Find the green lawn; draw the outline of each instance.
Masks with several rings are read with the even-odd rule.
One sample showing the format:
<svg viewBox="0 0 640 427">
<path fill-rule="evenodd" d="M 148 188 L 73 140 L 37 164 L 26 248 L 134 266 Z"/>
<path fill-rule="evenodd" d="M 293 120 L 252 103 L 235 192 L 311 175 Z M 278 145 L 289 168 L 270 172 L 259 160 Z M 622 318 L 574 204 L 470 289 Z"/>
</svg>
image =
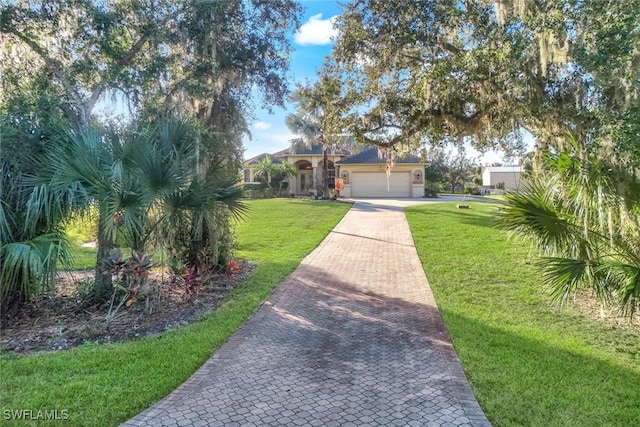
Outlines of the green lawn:
<svg viewBox="0 0 640 427">
<path fill-rule="evenodd" d="M 233 333 L 284 278 L 297 267 L 303 257 L 317 246 L 350 207 L 348 204 L 297 200 L 270 199 L 249 202 L 251 210 L 248 218 L 237 225 L 238 243 L 237 257 L 251 260 L 259 264 L 246 282 L 232 291 L 223 305 L 200 321 L 186 327 L 170 331 L 157 337 L 119 344 L 101 346 L 91 345 L 65 352 L 25 356 L 0 355 L 0 425 L 48 425 L 44 422 L 6 421 L 4 415 L 6 410 L 50 410 L 67 411 L 69 418 L 63 425 L 84 426 L 115 426 L 140 412 L 173 390 L 196 370 Z"/>
<path fill-rule="evenodd" d="M 459 356 L 479 402 L 494 426 L 521 425 L 569 426 L 640 425 L 640 394 L 636 385 L 640 382 L 640 334 L 629 329 L 617 329 L 584 317 L 573 311 L 552 306 L 531 263 L 535 255 L 520 243 L 508 241 L 492 226 L 497 212 L 496 206 L 470 200 L 471 210 L 458 210 L 452 202 L 407 208 L 407 214 L 424 267 Z M 192 325 L 169 332 L 155 338 L 108 346 L 87 346 L 67 352 L 18 357 L 7 354 L 0 356 L 0 425 L 10 425 L 3 417 L 5 409 L 67 410 L 70 418 L 64 425 L 101 426 L 116 425 L 139 412 L 171 391 L 199 367 L 228 337 L 323 238 L 348 209 L 348 204 L 275 199 L 249 202 L 252 209 L 248 218 L 237 225 L 238 257 L 253 260 L 259 264 L 245 284 L 236 289 L 219 309 Z M 30 423 L 14 422 L 21 427 Z"/>
<path fill-rule="evenodd" d="M 640 425 L 640 334 L 627 328 L 616 328 L 584 317 L 569 308 L 561 309 L 551 303 L 540 281 L 540 275 L 532 265 L 535 255 L 525 244 L 506 240 L 493 226 L 497 214 L 495 205 L 470 201 L 472 209 L 462 210 L 450 203 L 418 206 L 406 209 L 416 246 L 439 307 L 476 397 L 494 426 L 621 426 Z"/>
</svg>

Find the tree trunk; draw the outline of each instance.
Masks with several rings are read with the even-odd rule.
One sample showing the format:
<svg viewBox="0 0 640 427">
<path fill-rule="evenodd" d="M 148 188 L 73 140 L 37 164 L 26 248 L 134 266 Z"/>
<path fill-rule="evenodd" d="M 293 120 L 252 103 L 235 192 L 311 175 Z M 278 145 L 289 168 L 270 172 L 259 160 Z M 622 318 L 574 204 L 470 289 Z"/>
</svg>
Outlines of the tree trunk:
<svg viewBox="0 0 640 427">
<path fill-rule="evenodd" d="M 101 264 L 102 260 L 108 256 L 110 251 L 113 246 L 113 240 L 111 235 L 107 233 L 105 223 L 108 220 L 102 210 L 99 215 L 97 239 L 97 253 L 94 284 L 93 291 L 94 302 L 99 303 L 106 301 L 111 295 L 113 291 L 112 275 L 103 272 Z"/>
<path fill-rule="evenodd" d="M 328 166 L 328 156 L 327 149 L 328 148 L 324 147 L 323 154 L 323 198 L 328 198 L 329 181 Z"/>
</svg>

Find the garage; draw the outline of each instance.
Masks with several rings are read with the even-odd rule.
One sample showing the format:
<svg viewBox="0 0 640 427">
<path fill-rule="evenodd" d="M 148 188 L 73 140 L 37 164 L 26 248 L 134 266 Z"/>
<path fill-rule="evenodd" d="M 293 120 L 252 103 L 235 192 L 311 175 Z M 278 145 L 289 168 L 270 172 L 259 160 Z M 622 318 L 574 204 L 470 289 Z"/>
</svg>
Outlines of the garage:
<svg viewBox="0 0 640 427">
<path fill-rule="evenodd" d="M 387 182 L 387 174 L 383 172 L 354 172 L 351 176 L 351 197 L 411 197 L 411 173 L 402 171 L 392 172 Z"/>
</svg>

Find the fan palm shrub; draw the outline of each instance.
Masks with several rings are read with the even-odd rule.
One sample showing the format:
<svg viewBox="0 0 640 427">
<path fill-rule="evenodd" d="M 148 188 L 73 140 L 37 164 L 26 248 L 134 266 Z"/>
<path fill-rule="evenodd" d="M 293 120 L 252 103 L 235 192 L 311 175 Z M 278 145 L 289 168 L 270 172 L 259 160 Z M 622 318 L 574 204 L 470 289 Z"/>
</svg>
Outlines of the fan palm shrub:
<svg viewBox="0 0 640 427">
<path fill-rule="evenodd" d="M 37 215 L 29 201 L 29 193 L 31 189 L 25 182 L 26 171 L 7 161 L 3 161 L 0 165 L 0 237 L 0 312 L 5 313 L 12 304 L 44 293 L 53 287 L 55 273 L 59 262 L 70 262 L 70 251 L 61 233 L 60 221 L 72 209 L 72 201 L 62 197 L 62 203 L 47 212 L 47 216 Z"/>
<path fill-rule="evenodd" d="M 29 96 L 15 97 L 11 99 L 3 98 L 0 106 L 0 314 L 5 315 L 12 304 L 51 290 L 53 273 L 59 261 L 68 258 L 68 252 L 61 234 L 60 222 L 67 214 L 71 206 L 67 203 L 61 205 L 60 209 L 48 212 L 46 217 L 35 215 L 28 202 L 31 188 L 23 179 L 39 169 L 42 164 L 33 161 L 35 156 L 60 142 L 60 137 L 66 133 L 69 126 L 59 111 L 59 99 L 43 79 L 43 85 L 32 89 Z M 4 89 L 13 86 L 5 84 Z"/>
<path fill-rule="evenodd" d="M 228 169 L 214 162 L 206 164 L 198 159 L 210 158 L 200 152 L 196 130 L 191 123 L 176 119 L 169 119 L 160 124 L 134 128 L 121 135 L 109 134 L 93 129 L 71 134 L 69 144 L 53 148 L 42 163 L 43 167 L 35 181 L 37 185 L 30 202 L 42 213 L 53 208 L 62 195 L 67 194 L 79 211 L 96 205 L 98 213 L 98 245 L 94 293 L 95 301 L 105 301 L 113 291 L 111 276 L 102 269 L 100 263 L 116 245 L 116 236 L 121 235 L 126 245 L 137 252 L 145 252 L 152 246 L 170 247 L 172 256 L 199 268 L 218 266 L 230 255 L 230 215 L 243 213 L 244 205 L 239 201 L 241 190 L 233 185 L 237 177 L 229 177 Z M 38 197 L 40 193 L 57 195 L 49 198 Z"/>
<path fill-rule="evenodd" d="M 513 235 L 532 241 L 541 255 L 539 263 L 545 281 L 551 288 L 553 297 L 564 303 L 579 288 L 591 288 L 603 307 L 612 304 L 627 316 L 633 316 L 640 304 L 640 199 L 640 186 L 635 171 L 605 157 L 598 146 L 580 145 L 570 136 L 567 151 L 544 150 L 539 159 L 543 173 L 531 175 L 527 188 L 519 192 L 508 193 L 501 225 Z"/>
</svg>

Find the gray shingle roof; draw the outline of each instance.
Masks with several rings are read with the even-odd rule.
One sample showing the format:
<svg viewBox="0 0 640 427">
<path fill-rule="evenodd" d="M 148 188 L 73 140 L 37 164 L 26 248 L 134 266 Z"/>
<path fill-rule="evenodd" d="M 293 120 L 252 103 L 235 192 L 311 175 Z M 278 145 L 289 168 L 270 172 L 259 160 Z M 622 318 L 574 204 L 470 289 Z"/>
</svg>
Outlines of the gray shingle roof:
<svg viewBox="0 0 640 427">
<path fill-rule="evenodd" d="M 283 151 L 281 154 L 285 156 L 289 154 L 302 155 L 319 155 L 323 154 L 323 144 L 316 144 L 309 148 L 305 147 L 294 152 L 291 151 L 291 149 Z M 350 152 L 344 149 L 328 147 L 328 153 L 331 154 L 348 155 Z"/>
<path fill-rule="evenodd" d="M 344 149 L 337 149 L 329 148 L 328 155 L 332 154 L 349 156 L 335 163 L 343 165 L 348 164 L 384 164 L 385 160 L 379 158 L 377 147 L 368 146 L 358 153 L 351 155 L 349 151 Z M 300 150 L 292 154 L 289 148 L 273 154 L 265 153 L 261 154 L 246 161 L 245 164 L 249 166 L 259 161 L 268 156 L 271 157 L 273 163 L 278 164 L 282 163 L 282 159 L 291 154 L 304 156 L 307 155 L 323 155 L 323 147 L 320 143 L 311 147 Z M 413 155 L 395 158 L 395 164 L 421 164 L 425 163 L 417 156 Z"/>
<path fill-rule="evenodd" d="M 282 160 L 269 153 L 263 153 L 250 159 L 245 162 L 245 165 L 251 165 L 258 162 L 267 157 L 271 157 L 272 163 L 277 164 L 283 163 L 282 162 Z"/>
</svg>

